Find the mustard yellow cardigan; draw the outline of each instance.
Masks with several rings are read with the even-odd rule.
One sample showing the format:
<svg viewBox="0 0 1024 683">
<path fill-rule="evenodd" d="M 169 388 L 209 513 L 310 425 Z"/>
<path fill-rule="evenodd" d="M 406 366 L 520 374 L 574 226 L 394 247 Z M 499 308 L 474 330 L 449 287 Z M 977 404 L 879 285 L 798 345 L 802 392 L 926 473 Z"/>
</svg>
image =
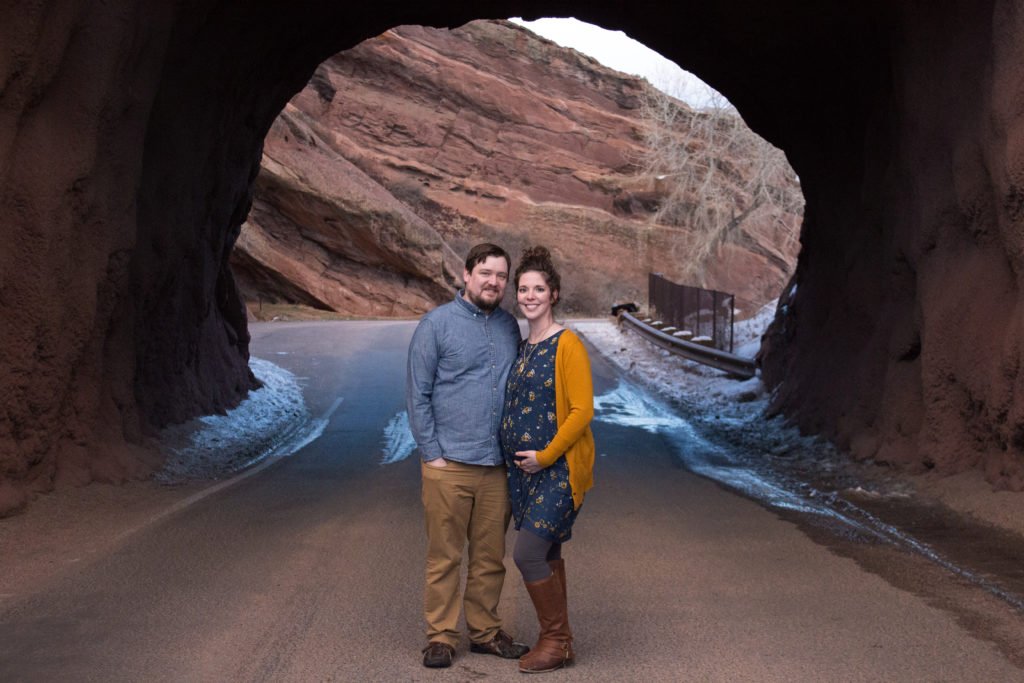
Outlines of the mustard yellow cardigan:
<svg viewBox="0 0 1024 683">
<path fill-rule="evenodd" d="M 593 468 L 595 457 L 595 446 L 590 424 L 594 414 L 593 403 L 593 384 L 588 354 L 581 340 L 572 331 L 565 329 L 558 342 L 555 363 L 555 392 L 557 431 L 548 446 L 537 453 L 537 461 L 545 468 L 551 466 L 561 455 L 565 453 L 569 471 L 569 479 L 575 508 L 579 508 L 583 501 L 584 495 L 593 485 Z"/>
</svg>

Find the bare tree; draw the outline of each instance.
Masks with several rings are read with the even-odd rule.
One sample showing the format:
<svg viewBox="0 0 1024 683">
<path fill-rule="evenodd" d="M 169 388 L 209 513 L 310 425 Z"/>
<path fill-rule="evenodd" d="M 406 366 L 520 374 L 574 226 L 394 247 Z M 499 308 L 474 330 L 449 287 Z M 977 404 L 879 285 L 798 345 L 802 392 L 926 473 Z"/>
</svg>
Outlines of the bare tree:
<svg viewBox="0 0 1024 683">
<path fill-rule="evenodd" d="M 688 229 L 693 237 L 683 275 L 703 283 L 705 268 L 724 242 L 736 239 L 747 221 L 778 222 L 785 242 L 797 239 L 804 202 L 797 177 L 782 152 L 752 131 L 725 98 L 710 90 L 707 107 L 697 110 L 652 86 L 642 102 L 646 153 L 640 161 L 642 172 L 651 176 L 659 197 L 659 209 L 652 218 L 656 222 Z M 789 243 L 778 245 L 785 250 Z"/>
</svg>

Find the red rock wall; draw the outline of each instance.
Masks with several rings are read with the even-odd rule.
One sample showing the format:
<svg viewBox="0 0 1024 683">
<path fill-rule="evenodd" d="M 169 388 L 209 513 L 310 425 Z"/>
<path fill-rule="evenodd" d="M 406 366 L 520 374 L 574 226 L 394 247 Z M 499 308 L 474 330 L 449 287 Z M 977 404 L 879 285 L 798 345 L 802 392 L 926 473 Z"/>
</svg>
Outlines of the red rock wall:
<svg viewBox="0 0 1024 683">
<path fill-rule="evenodd" d="M 326 57 L 399 24 L 457 25 L 481 17 L 568 15 L 623 30 L 699 74 L 734 101 L 754 128 L 785 149 L 801 178 L 808 205 L 795 294 L 765 356 L 766 377 L 779 386 L 779 406 L 806 428 L 830 434 L 863 455 L 949 470 L 983 465 L 993 481 L 1015 488 L 1020 485 L 1022 407 L 1019 369 L 1024 141 L 1020 4 L 1012 0 L 954 0 L 937 5 L 912 2 L 823 3 L 811 0 L 688 2 L 650 8 L 602 2 L 490 2 L 365 6 L 323 1 L 303 5 L 173 0 L 7 4 L 0 11 L 0 413 L 0 511 L 16 509 L 29 493 L 55 484 L 130 476 L 147 465 L 131 448 L 152 425 L 230 406 L 251 387 L 244 320 L 226 260 L 248 209 L 264 136 L 280 111 Z"/>
<path fill-rule="evenodd" d="M 170 28 L 166 13 L 155 7 L 151 13 L 129 4 L 80 2 L 49 6 L 41 3 L 6 3 L 0 14 L 0 245 L 0 502 L 0 514 L 21 505 L 33 491 L 50 489 L 55 481 L 115 480 L 145 470 L 145 459 L 126 445 L 126 438 L 137 443 L 141 434 L 134 393 L 136 312 L 129 296 L 134 283 L 132 251 L 136 244 L 137 189 L 144 164 L 147 113 L 158 88 L 158 75 Z M 147 41 L 132 41 L 134 31 L 147 36 Z"/>
<path fill-rule="evenodd" d="M 249 301 L 294 303 L 360 316 L 414 316 L 451 297 L 456 280 L 461 280 L 464 261 L 451 250 L 433 228 L 340 154 L 333 134 L 290 104 L 276 121 L 268 135 L 261 170 L 256 183 L 256 199 L 232 256 L 233 272 L 240 277 Z"/>
<path fill-rule="evenodd" d="M 765 359 L 769 378 L 780 386 L 778 406 L 810 430 L 827 432 L 861 458 L 947 472 L 981 466 L 995 486 L 1024 489 L 1024 377 L 1021 373 L 1022 316 L 1020 290 L 1024 258 L 1024 44 L 1020 40 L 1024 19 L 1019 3 L 963 4 L 945 13 L 909 8 L 894 18 L 899 27 L 887 45 L 896 64 L 886 93 L 875 106 L 884 117 L 864 144 L 862 176 L 844 193 L 830 187 L 805 227 L 805 256 L 795 280 L 799 285 L 788 314 L 777 322 L 772 351 Z"/>
<path fill-rule="evenodd" d="M 774 299 L 792 272 L 797 243 L 780 240 L 783 224 L 793 233 L 800 224 L 800 214 L 760 214 L 740 224 L 701 284 L 686 273 L 693 236 L 685 229 L 653 221 L 656 199 L 652 178 L 639 167 L 646 154 L 641 100 L 653 92 L 645 81 L 614 71 L 510 23 L 479 21 L 451 30 L 409 26 L 397 28 L 325 60 L 304 90 L 295 96 L 276 127 L 291 133 L 268 136 L 253 210 L 234 255 L 235 271 L 249 300 L 295 302 L 355 315 L 419 314 L 451 296 L 450 285 L 432 259 L 411 244 L 397 246 L 388 265 L 380 268 L 362 245 L 338 237 L 357 234 L 378 250 L 384 239 L 376 232 L 391 223 L 375 218 L 384 206 L 406 207 L 420 216 L 415 223 L 403 217 L 407 232 L 429 236 L 461 254 L 482 240 L 501 243 L 516 257 L 530 243 L 551 245 L 564 276 L 563 312 L 601 316 L 617 301 L 646 302 L 648 272 L 661 272 L 671 279 L 734 293 L 750 313 Z M 721 175 L 722 188 L 740 205 L 750 205 L 750 197 L 740 181 Z M 694 163 L 744 164 L 738 159 L 704 160 L 697 150 Z M 426 279 L 433 284 L 433 299 L 421 287 Z M 395 278 L 396 270 L 409 272 L 403 281 Z"/>
</svg>

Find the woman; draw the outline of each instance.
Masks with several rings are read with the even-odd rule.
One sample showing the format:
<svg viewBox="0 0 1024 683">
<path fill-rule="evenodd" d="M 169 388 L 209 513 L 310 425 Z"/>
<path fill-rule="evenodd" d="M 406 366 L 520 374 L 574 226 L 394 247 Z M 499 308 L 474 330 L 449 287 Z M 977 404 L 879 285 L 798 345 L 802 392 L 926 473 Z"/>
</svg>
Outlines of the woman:
<svg viewBox="0 0 1024 683">
<path fill-rule="evenodd" d="M 561 544 L 568 541 L 585 493 L 591 487 L 595 448 L 589 424 L 593 416 L 593 392 L 589 358 L 580 338 L 554 321 L 553 309 L 560 296 L 560 279 L 546 247 L 528 248 L 514 274 L 518 306 L 529 323 L 529 337 L 522 343 L 507 382 L 501 438 L 507 464 L 513 520 L 518 533 L 512 554 L 538 615 L 540 632 L 537 644 L 519 660 L 520 671 L 531 673 L 555 670 L 573 662 L 572 636 L 567 616 L 565 567 L 561 555 Z"/>
</svg>

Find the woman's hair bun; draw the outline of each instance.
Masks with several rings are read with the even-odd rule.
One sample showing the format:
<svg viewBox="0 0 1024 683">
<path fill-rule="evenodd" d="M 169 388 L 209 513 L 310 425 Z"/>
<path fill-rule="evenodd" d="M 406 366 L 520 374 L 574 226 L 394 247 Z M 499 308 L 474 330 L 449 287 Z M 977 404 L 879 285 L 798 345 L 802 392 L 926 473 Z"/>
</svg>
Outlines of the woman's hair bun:
<svg viewBox="0 0 1024 683">
<path fill-rule="evenodd" d="M 521 258 L 522 263 L 534 262 L 551 263 L 552 261 L 550 251 L 546 247 L 539 245 L 526 248 Z"/>
<path fill-rule="evenodd" d="M 536 245 L 527 248 L 523 253 L 518 266 L 515 271 L 514 280 L 517 289 L 521 275 L 526 272 L 538 272 L 542 274 L 547 285 L 553 290 L 560 291 L 560 277 L 553 263 L 550 251 L 545 246 Z M 557 296 L 552 305 L 558 302 Z"/>
</svg>

